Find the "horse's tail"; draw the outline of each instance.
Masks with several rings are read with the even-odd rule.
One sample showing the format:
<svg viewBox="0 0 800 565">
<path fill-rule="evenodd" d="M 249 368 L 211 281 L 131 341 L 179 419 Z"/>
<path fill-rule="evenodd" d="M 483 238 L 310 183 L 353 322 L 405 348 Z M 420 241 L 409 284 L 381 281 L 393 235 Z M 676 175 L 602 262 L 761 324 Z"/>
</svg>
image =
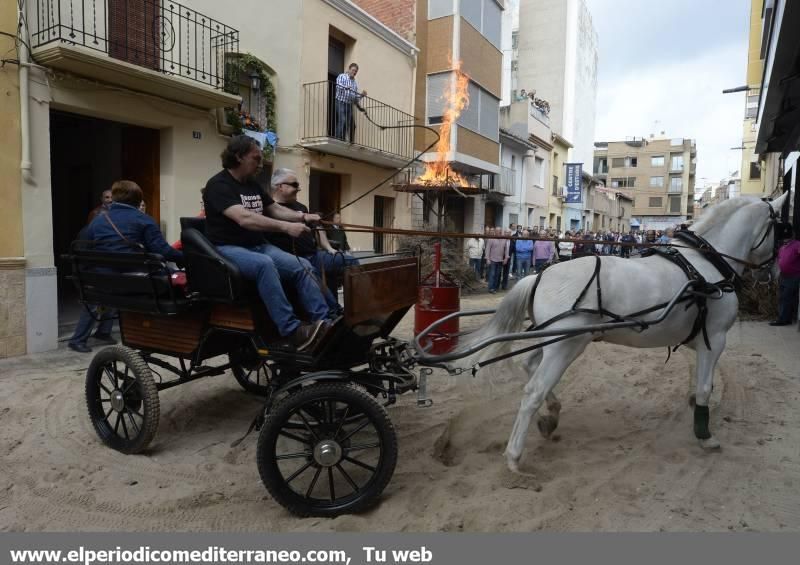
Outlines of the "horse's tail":
<svg viewBox="0 0 800 565">
<path fill-rule="evenodd" d="M 520 280 L 501 302 L 491 319 L 461 342 L 457 350 L 465 350 L 477 343 L 497 335 L 522 331 L 526 325 L 525 323 L 529 311 L 532 312 L 531 302 L 537 279 L 539 275 L 531 275 Z M 489 359 L 508 350 L 511 342 L 501 342 L 488 346 L 457 364 L 461 366 L 473 365 L 483 359 Z M 534 322 L 530 319 L 529 324 Z"/>
</svg>

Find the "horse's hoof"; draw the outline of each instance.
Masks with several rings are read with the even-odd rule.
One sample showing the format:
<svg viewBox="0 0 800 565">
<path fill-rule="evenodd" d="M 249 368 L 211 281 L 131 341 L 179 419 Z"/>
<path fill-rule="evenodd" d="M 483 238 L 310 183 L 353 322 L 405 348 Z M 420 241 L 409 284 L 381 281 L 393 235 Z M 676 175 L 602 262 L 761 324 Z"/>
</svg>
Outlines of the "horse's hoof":
<svg viewBox="0 0 800 565">
<path fill-rule="evenodd" d="M 717 451 L 721 449 L 721 443 L 713 436 L 707 439 L 702 439 L 698 440 L 700 445 L 704 450 L 709 451 Z"/>
<path fill-rule="evenodd" d="M 513 473 L 519 473 L 519 467 L 520 457 L 515 457 L 507 453 L 505 454 L 508 470 Z"/>
<path fill-rule="evenodd" d="M 541 435 L 546 439 L 549 439 L 558 426 L 558 419 L 551 415 L 546 415 L 538 418 L 537 422 L 537 426 Z"/>
</svg>

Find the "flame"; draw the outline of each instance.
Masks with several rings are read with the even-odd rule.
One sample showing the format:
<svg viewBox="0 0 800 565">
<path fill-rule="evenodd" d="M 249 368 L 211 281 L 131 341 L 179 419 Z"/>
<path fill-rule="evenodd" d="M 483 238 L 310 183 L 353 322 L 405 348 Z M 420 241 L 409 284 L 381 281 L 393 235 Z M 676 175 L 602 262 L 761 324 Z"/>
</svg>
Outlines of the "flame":
<svg viewBox="0 0 800 565">
<path fill-rule="evenodd" d="M 468 90 L 469 76 L 461 71 L 461 61 L 456 61 L 453 65 L 455 80 L 455 89 L 448 83 L 442 97 L 445 102 L 445 107 L 442 124 L 440 126 L 440 137 L 435 149 L 437 156 L 436 160 L 425 164 L 425 169 L 422 175 L 415 180 L 419 184 L 457 186 L 468 187 L 469 183 L 466 178 L 453 170 L 446 159 L 447 155 L 450 150 L 450 134 L 452 127 L 463 111 L 469 104 L 469 95 Z"/>
</svg>

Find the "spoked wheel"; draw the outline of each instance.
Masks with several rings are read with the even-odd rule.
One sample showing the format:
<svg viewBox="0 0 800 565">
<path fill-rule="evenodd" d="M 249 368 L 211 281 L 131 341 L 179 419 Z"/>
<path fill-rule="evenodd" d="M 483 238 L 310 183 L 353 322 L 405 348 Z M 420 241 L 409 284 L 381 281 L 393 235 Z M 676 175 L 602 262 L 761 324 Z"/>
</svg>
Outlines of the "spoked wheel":
<svg viewBox="0 0 800 565">
<path fill-rule="evenodd" d="M 159 419 L 159 405 L 158 392 L 149 367 L 137 352 L 125 346 L 106 347 L 95 356 L 88 369 L 85 389 L 87 406 L 90 419 L 100 439 L 107 445 L 121 452 L 131 454 L 137 453 L 145 449 L 155 436 Z"/>
<path fill-rule="evenodd" d="M 231 369 L 237 381 L 244 390 L 253 394 L 264 397 L 270 393 L 270 384 L 274 376 L 270 363 L 258 357 L 251 359 L 239 359 L 237 355 L 232 354 L 228 356 L 232 365 Z"/>
<path fill-rule="evenodd" d="M 297 516 L 333 516 L 361 511 L 375 504 L 392 476 L 397 460 L 397 440 L 394 428 L 385 410 L 372 396 L 348 383 L 320 383 L 306 387 L 280 401 L 268 415 L 260 433 L 257 450 L 257 464 L 262 481 L 275 500 Z"/>
</svg>

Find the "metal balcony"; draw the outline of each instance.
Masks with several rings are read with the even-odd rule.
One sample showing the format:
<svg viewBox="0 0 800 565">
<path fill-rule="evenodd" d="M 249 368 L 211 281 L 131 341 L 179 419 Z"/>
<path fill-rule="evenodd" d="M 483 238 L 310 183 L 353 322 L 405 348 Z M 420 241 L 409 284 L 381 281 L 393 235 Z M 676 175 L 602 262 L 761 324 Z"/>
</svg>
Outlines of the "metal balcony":
<svg viewBox="0 0 800 565">
<path fill-rule="evenodd" d="M 354 159 L 383 167 L 392 168 L 405 164 L 412 159 L 414 152 L 413 148 L 414 128 L 390 128 L 412 125 L 415 121 L 412 115 L 368 96 L 359 97 L 358 103 L 337 105 L 336 96 L 337 87 L 334 81 L 320 81 L 303 85 L 303 124 L 300 144 L 306 148 L 325 153 Z"/>
<path fill-rule="evenodd" d="M 33 56 L 38 63 L 125 87 L 158 95 L 192 105 L 211 108 L 238 104 L 238 77 L 226 77 L 226 55 L 239 53 L 239 31 L 181 4 L 164 0 L 41 0 L 35 3 L 29 3 L 28 14 Z"/>
</svg>

